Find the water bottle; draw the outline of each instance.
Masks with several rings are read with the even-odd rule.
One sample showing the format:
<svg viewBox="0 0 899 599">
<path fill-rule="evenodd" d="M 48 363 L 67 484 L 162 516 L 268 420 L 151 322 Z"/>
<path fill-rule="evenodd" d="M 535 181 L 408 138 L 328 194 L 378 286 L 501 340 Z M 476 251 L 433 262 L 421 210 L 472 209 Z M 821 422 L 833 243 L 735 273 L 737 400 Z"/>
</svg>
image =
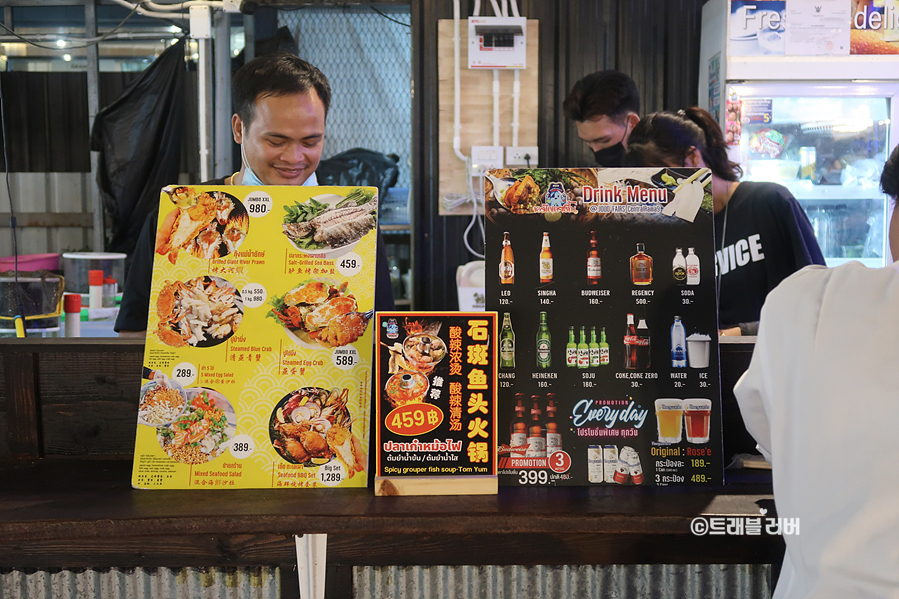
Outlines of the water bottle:
<svg viewBox="0 0 899 599">
<path fill-rule="evenodd" d="M 684 368 L 687 366 L 686 345 L 686 339 L 685 330 L 679 316 L 675 316 L 673 324 L 671 328 L 671 347 L 672 367 L 677 368 Z"/>
</svg>

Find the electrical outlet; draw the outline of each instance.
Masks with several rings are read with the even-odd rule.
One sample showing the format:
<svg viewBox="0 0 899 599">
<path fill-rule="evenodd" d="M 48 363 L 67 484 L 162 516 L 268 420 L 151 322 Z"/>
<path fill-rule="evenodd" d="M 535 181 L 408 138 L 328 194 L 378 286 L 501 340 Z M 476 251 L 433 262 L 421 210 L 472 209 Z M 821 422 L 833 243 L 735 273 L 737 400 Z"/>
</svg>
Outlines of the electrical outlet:
<svg viewBox="0 0 899 599">
<path fill-rule="evenodd" d="M 471 146 L 471 172 L 472 176 L 482 176 L 492 169 L 500 169 L 504 167 L 503 158 L 503 146 Z"/>
<path fill-rule="evenodd" d="M 538 147 L 516 146 L 510 146 L 505 148 L 506 165 L 511 166 L 525 166 L 536 167 L 538 163 Z"/>
</svg>

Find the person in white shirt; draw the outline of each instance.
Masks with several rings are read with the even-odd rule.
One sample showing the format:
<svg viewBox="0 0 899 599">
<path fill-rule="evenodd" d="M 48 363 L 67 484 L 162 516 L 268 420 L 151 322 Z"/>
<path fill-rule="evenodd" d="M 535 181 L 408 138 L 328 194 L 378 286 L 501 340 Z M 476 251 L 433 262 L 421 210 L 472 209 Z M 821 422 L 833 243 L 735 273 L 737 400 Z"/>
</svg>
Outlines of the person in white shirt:
<svg viewBox="0 0 899 599">
<path fill-rule="evenodd" d="M 797 519 L 799 532 L 785 536 L 786 554 L 773 599 L 827 598 L 842 599 L 899 599 L 899 467 L 894 444 L 899 427 L 899 261 L 883 268 L 868 268 L 856 261 L 833 269 L 810 265 L 786 279 L 768 295 L 762 314 L 758 338 L 749 368 L 734 389 L 746 426 L 773 467 L 773 488 L 778 517 Z M 888 160 L 881 178 L 881 187 L 895 202 L 899 192 L 899 147 Z M 892 255 L 899 256 L 899 217 L 894 210 L 888 233 Z"/>
</svg>

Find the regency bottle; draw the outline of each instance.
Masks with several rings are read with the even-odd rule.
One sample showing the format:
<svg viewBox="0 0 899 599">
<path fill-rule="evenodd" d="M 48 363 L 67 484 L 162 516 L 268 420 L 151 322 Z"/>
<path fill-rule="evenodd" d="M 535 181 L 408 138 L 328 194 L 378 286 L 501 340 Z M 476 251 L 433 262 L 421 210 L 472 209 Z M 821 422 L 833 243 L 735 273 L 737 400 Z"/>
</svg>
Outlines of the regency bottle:
<svg viewBox="0 0 899 599">
<path fill-rule="evenodd" d="M 647 285 L 651 284 L 653 279 L 652 266 L 653 261 L 651 257 L 645 253 L 645 245 L 642 243 L 637 243 L 637 253 L 630 258 L 630 266 L 632 281 L 635 285 Z"/>
</svg>

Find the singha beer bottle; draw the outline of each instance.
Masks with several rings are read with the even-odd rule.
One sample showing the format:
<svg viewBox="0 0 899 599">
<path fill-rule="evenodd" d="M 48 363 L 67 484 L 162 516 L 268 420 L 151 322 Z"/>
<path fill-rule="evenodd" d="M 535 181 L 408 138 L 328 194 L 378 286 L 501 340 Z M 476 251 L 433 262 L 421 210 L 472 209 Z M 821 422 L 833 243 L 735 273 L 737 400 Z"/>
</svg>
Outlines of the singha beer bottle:
<svg viewBox="0 0 899 599">
<path fill-rule="evenodd" d="M 649 331 L 645 319 L 640 319 L 637 326 L 637 364 L 639 368 L 649 368 L 651 364 L 650 341 Z"/>
<path fill-rule="evenodd" d="M 511 325 L 510 314 L 504 313 L 500 339 L 500 368 L 506 368 L 515 369 L 515 339 L 514 332 Z"/>
<path fill-rule="evenodd" d="M 548 328 L 546 312 L 540 312 L 539 316 L 540 318 L 539 326 L 536 338 L 537 369 L 547 369 L 551 368 L 551 336 Z"/>
<path fill-rule="evenodd" d="M 533 406 L 531 410 L 531 418 L 527 433 L 527 444 L 526 457 L 546 457 L 546 440 L 545 431 L 542 425 L 541 418 L 542 413 L 539 406 L 539 395 L 532 395 Z"/>
<path fill-rule="evenodd" d="M 695 255 L 693 247 L 688 248 L 688 254 L 685 261 L 687 273 L 686 282 L 687 285 L 699 285 L 700 281 L 700 265 L 698 256 Z"/>
<path fill-rule="evenodd" d="M 598 285 L 602 276 L 601 265 L 601 261 L 597 247 L 596 232 L 590 230 L 590 243 L 586 261 L 587 277 L 587 284 L 593 286 Z"/>
<path fill-rule="evenodd" d="M 687 281 L 687 265 L 681 248 L 676 248 L 676 253 L 672 265 L 672 271 L 675 284 L 680 285 L 685 285 Z"/>
<path fill-rule="evenodd" d="M 544 423 L 546 438 L 546 452 L 547 456 L 551 456 L 554 452 L 562 450 L 562 440 L 559 426 L 555 418 L 557 407 L 555 404 L 555 393 L 547 393 L 546 419 Z"/>
<path fill-rule="evenodd" d="M 624 337 L 624 346 L 625 358 L 624 369 L 637 369 L 637 336 L 633 313 L 627 313 L 626 330 Z"/>
<path fill-rule="evenodd" d="M 553 280 L 553 260 L 548 232 L 544 232 L 543 235 L 541 250 L 539 257 L 539 277 L 541 283 L 551 283 Z"/>
<path fill-rule="evenodd" d="M 514 258 L 511 246 L 509 232 L 504 232 L 501 256 L 501 260 L 499 266 L 499 272 L 501 284 L 514 284 Z"/>
<path fill-rule="evenodd" d="M 568 341 L 566 345 L 566 367 L 577 367 L 578 363 L 578 357 L 577 352 L 578 350 L 574 335 L 575 335 L 573 326 L 569 326 L 568 335 Z"/>
<path fill-rule="evenodd" d="M 524 393 L 515 393 L 516 402 L 515 409 L 515 416 L 510 426 L 510 437 L 511 455 L 514 457 L 525 457 L 526 453 L 527 441 L 527 422 L 525 418 Z"/>
<path fill-rule="evenodd" d="M 632 281 L 635 285 L 648 285 L 652 283 L 653 274 L 652 273 L 652 258 L 645 253 L 645 247 L 643 243 L 637 243 L 637 253 L 630 258 L 630 266 Z"/>
<path fill-rule="evenodd" d="M 679 316 L 674 316 L 674 321 L 671 327 L 671 353 L 672 367 L 677 368 L 684 368 L 687 366 L 686 345 L 686 339 L 685 330 Z"/>
<path fill-rule="evenodd" d="M 577 346 L 577 367 L 580 369 L 587 369 L 590 365 L 590 360 L 589 347 L 587 343 L 586 336 L 585 327 L 580 327 L 579 334 L 579 342 Z"/>
<path fill-rule="evenodd" d="M 590 342 L 588 347 L 589 351 L 589 365 L 592 367 L 597 367 L 601 365 L 601 357 L 600 346 L 597 342 L 595 326 L 591 328 Z"/>
</svg>

